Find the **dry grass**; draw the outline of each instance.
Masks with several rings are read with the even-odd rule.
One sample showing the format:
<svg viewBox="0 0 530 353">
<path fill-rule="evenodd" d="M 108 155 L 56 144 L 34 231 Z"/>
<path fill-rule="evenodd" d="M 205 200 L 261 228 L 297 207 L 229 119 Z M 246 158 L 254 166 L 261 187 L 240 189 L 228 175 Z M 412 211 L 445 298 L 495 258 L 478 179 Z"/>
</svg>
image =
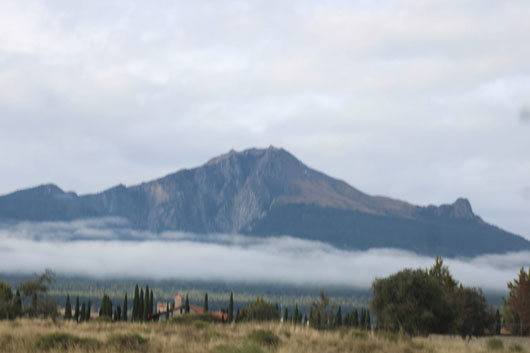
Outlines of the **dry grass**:
<svg viewBox="0 0 530 353">
<path fill-rule="evenodd" d="M 487 338 L 475 339 L 468 343 L 457 337 L 439 336 L 424 338 L 405 339 L 394 335 L 377 336 L 346 329 L 324 332 L 320 332 L 309 328 L 275 323 L 226 325 L 209 323 L 193 324 L 166 324 L 156 323 L 142 324 L 91 322 L 77 325 L 71 322 L 54 322 L 46 320 L 24 320 L 0 321 L 0 352 L 110 352 L 153 352 L 264 353 L 357 352 L 361 353 L 382 352 L 412 353 L 427 352 L 530 352 L 530 338 L 501 337 L 502 348 L 499 343 L 493 344 Z"/>
</svg>

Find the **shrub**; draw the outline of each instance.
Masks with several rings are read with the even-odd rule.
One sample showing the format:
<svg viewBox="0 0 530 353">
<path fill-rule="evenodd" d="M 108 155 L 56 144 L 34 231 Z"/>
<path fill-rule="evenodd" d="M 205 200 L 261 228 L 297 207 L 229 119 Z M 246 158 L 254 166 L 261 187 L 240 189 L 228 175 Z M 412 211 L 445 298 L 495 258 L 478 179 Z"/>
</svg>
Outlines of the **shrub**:
<svg viewBox="0 0 530 353">
<path fill-rule="evenodd" d="M 369 336 L 368 335 L 366 331 L 357 330 L 353 330 L 352 333 L 352 337 L 355 339 L 365 339 Z"/>
<path fill-rule="evenodd" d="M 510 350 L 508 351 L 517 352 L 524 352 L 524 350 L 519 344 L 513 343 L 515 344 L 511 344 L 508 349 Z"/>
<path fill-rule="evenodd" d="M 250 341 L 266 347 L 273 348 L 278 346 L 280 342 L 279 337 L 271 331 L 267 330 L 259 329 L 260 330 L 255 330 L 250 333 L 248 337 Z"/>
<path fill-rule="evenodd" d="M 130 350 L 139 349 L 145 346 L 148 341 L 149 340 L 143 337 L 138 334 L 113 334 L 108 338 L 107 343 L 108 344 L 124 350 Z"/>
<path fill-rule="evenodd" d="M 97 340 L 89 338 L 83 338 L 68 334 L 64 333 L 60 333 L 56 332 L 50 334 L 38 336 L 35 345 L 36 349 L 40 351 L 57 350 L 66 350 L 77 347 L 86 348 L 91 348 L 95 349 L 99 347 L 99 343 Z"/>
<path fill-rule="evenodd" d="M 489 338 L 486 342 L 486 347 L 490 350 L 499 350 L 503 349 L 503 341 L 498 338 Z"/>
<path fill-rule="evenodd" d="M 220 323 L 221 321 L 220 319 L 212 314 L 208 313 L 204 313 L 206 314 L 197 314 L 179 315 L 175 316 L 170 322 L 174 324 L 193 324 L 198 321 L 201 321 L 207 323 Z"/>
<path fill-rule="evenodd" d="M 196 320 L 192 323 L 195 328 L 200 329 L 204 328 L 208 326 L 208 322 L 207 322 L 203 320 Z"/>
<path fill-rule="evenodd" d="M 241 348 L 236 346 L 237 345 L 221 345 L 214 348 L 211 352 L 214 353 L 263 353 L 263 349 L 258 345 L 255 343 L 251 343 Z"/>
</svg>

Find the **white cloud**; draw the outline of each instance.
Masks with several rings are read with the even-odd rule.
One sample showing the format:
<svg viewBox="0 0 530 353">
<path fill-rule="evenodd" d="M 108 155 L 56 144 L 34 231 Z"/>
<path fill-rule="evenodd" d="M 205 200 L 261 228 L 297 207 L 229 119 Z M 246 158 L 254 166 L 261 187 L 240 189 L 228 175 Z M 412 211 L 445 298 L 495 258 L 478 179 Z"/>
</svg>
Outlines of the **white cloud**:
<svg viewBox="0 0 530 353">
<path fill-rule="evenodd" d="M 146 232 L 136 232 L 123 228 L 124 223 L 116 219 L 106 219 L 70 222 L 24 223 L 1 227 L 0 232 L 0 272 L 38 272 L 45 268 L 50 268 L 61 274 L 119 277 L 142 277 L 160 279 L 209 279 L 239 281 L 352 286 L 367 289 L 375 278 L 387 276 L 404 268 L 426 268 L 432 266 L 433 258 L 393 249 L 374 249 L 367 251 L 343 251 L 319 242 L 307 241 L 288 237 L 256 238 L 239 235 L 216 235 L 202 236 L 186 233 L 168 232 L 157 235 Z M 501 255 L 487 255 L 469 259 L 445 259 L 455 277 L 466 285 L 496 290 L 505 290 L 506 282 L 512 280 L 522 266 L 529 266 L 530 252 L 520 252 Z M 137 241 L 140 236 L 151 240 Z M 117 240 L 127 236 L 130 240 Z"/>
</svg>

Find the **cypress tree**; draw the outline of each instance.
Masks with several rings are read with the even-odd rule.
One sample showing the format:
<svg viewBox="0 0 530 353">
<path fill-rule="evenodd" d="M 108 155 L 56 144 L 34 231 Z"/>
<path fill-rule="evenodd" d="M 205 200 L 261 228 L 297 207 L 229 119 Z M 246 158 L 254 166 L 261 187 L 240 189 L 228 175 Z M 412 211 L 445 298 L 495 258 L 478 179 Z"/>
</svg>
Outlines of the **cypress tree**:
<svg viewBox="0 0 530 353">
<path fill-rule="evenodd" d="M 79 302 L 79 298 L 77 295 L 76 300 L 75 307 L 74 318 L 76 322 L 79 322 L 80 309 Z"/>
<path fill-rule="evenodd" d="M 86 306 L 84 302 L 81 306 L 79 321 L 81 322 L 85 321 L 86 313 Z"/>
<path fill-rule="evenodd" d="M 70 299 L 69 295 L 67 294 L 65 306 L 65 310 L 64 319 L 66 320 L 70 320 L 72 317 L 72 310 L 71 306 Z"/>
<path fill-rule="evenodd" d="M 189 301 L 188 294 L 186 294 L 185 305 L 185 313 L 188 314 L 190 313 L 190 306 Z"/>
<path fill-rule="evenodd" d="M 21 316 L 22 314 L 22 302 L 19 290 L 17 288 L 16 292 L 14 304 L 14 316 L 17 317 Z"/>
<path fill-rule="evenodd" d="M 166 303 L 166 321 L 169 320 L 169 303 Z"/>
<path fill-rule="evenodd" d="M 116 317 L 116 321 L 120 321 L 122 319 L 122 315 L 121 306 L 118 305 L 116 310 L 117 314 Z"/>
<path fill-rule="evenodd" d="M 140 289 L 139 305 L 138 310 L 138 319 L 139 321 L 143 321 L 144 303 L 144 296 L 143 289 Z"/>
<path fill-rule="evenodd" d="M 31 303 L 31 316 L 36 317 L 37 315 L 37 305 L 38 301 L 37 298 L 37 294 L 35 293 L 33 293 Z"/>
<path fill-rule="evenodd" d="M 125 293 L 123 304 L 122 318 L 122 322 L 123 321 L 127 322 L 127 309 L 128 311 L 127 305 L 128 307 L 127 298 L 127 293 Z"/>
<path fill-rule="evenodd" d="M 208 311 L 208 295 L 209 294 L 205 293 L 204 304 L 203 309 L 206 314 Z"/>
<path fill-rule="evenodd" d="M 154 300 L 153 291 L 151 290 L 149 306 L 149 314 L 153 314 L 154 310 L 153 308 L 154 304 Z"/>
<path fill-rule="evenodd" d="M 500 335 L 501 333 L 501 318 L 499 310 L 497 308 L 495 315 L 495 333 L 496 335 Z"/>
<path fill-rule="evenodd" d="M 319 329 L 321 328 L 321 317 L 320 310 L 318 310 L 317 313 L 317 319 L 316 322 L 317 320 L 316 324 L 318 330 Z"/>
<path fill-rule="evenodd" d="M 285 307 L 283 317 L 283 322 L 287 322 L 288 320 L 288 309 L 289 308 Z"/>
<path fill-rule="evenodd" d="M 89 298 L 86 311 L 86 321 L 89 321 L 91 318 L 91 301 Z"/>
<path fill-rule="evenodd" d="M 295 308 L 294 310 L 292 319 L 294 324 L 298 324 L 300 320 L 299 319 L 299 310 L 297 304 L 295 304 Z"/>
<path fill-rule="evenodd" d="M 360 316 L 359 328 L 364 329 L 365 327 L 366 319 L 365 310 L 363 309 L 361 309 Z"/>
<path fill-rule="evenodd" d="M 139 292 L 138 285 L 136 284 L 134 292 L 133 304 L 132 321 L 137 321 L 138 317 L 139 305 Z"/>
<path fill-rule="evenodd" d="M 369 309 L 367 309 L 366 314 L 366 326 L 365 326 L 367 330 L 371 330 L 371 320 L 370 313 Z"/>
<path fill-rule="evenodd" d="M 359 317 L 357 309 L 354 309 L 353 311 L 352 326 L 354 327 L 358 327 L 359 325 Z"/>
<path fill-rule="evenodd" d="M 233 320 L 233 292 L 231 292 L 229 301 L 228 314 L 228 323 L 231 323 Z"/>
<path fill-rule="evenodd" d="M 336 316 L 336 322 L 337 326 L 342 326 L 343 322 L 342 324 L 342 313 L 341 306 L 339 306 Z"/>
<path fill-rule="evenodd" d="M 147 286 L 146 284 L 144 303 L 143 314 L 143 321 L 147 321 L 149 312 L 150 293 L 148 284 Z"/>
</svg>

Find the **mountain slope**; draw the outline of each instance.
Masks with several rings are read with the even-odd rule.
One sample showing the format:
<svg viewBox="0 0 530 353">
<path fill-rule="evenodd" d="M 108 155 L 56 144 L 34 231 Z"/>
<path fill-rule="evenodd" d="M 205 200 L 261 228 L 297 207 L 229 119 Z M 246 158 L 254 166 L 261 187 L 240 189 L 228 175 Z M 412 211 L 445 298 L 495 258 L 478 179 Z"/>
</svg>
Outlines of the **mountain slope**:
<svg viewBox="0 0 530 353">
<path fill-rule="evenodd" d="M 251 149 L 240 152 L 233 151 L 213 159 L 198 168 L 186 169 L 153 181 L 130 187 L 120 185 L 97 194 L 79 196 L 74 193 L 66 193 L 54 185 L 46 185 L 16 192 L 0 197 L 0 219 L 13 220 L 68 220 L 107 216 L 118 216 L 127 219 L 134 228 L 156 231 L 177 230 L 201 233 L 242 233 L 254 236 L 281 235 L 286 234 L 302 238 L 322 241 L 343 248 L 396 247 L 426 254 L 461 255 L 470 256 L 485 253 L 494 253 L 530 249 L 530 241 L 487 224 L 474 214 L 468 201 L 462 198 L 450 205 L 421 207 L 389 198 L 368 195 L 339 180 L 330 177 L 306 166 L 285 150 L 271 147 L 267 149 Z"/>
</svg>

